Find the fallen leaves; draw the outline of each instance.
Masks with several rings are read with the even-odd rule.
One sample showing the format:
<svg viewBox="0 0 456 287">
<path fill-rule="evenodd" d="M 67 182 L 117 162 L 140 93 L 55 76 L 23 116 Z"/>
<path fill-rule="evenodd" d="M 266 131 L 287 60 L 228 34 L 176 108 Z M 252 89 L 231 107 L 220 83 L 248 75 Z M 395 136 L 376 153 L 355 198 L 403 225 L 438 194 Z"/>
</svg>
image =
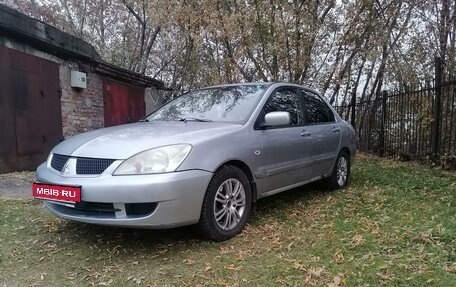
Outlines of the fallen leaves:
<svg viewBox="0 0 456 287">
<path fill-rule="evenodd" d="M 382 268 L 381 266 L 381 271 L 376 273 L 376 274 L 380 279 L 385 280 L 392 280 L 394 278 L 393 273 L 391 268 L 387 266 L 383 266 Z"/>
<path fill-rule="evenodd" d="M 343 263 L 345 260 L 345 259 L 344 255 L 343 255 L 341 250 L 337 250 L 334 254 L 333 257 L 336 263 L 339 264 Z"/>
<path fill-rule="evenodd" d="M 303 282 L 306 285 L 320 285 L 322 282 L 322 277 L 325 272 L 325 268 L 323 267 L 313 267 L 306 270 Z"/>
<path fill-rule="evenodd" d="M 335 287 L 344 286 L 345 284 L 345 282 L 344 275 L 340 273 L 333 278 L 333 282 L 329 283 L 328 282 L 328 287 Z"/>
<path fill-rule="evenodd" d="M 456 262 L 452 262 L 454 263 L 447 263 L 444 267 L 443 269 L 447 272 L 449 273 L 456 274 Z"/>
<path fill-rule="evenodd" d="M 129 276 L 128 278 L 127 276 L 127 281 L 131 281 L 139 285 L 140 284 L 141 284 L 146 277 L 144 276 Z"/>
<path fill-rule="evenodd" d="M 372 169 L 364 171 L 366 164 L 362 162 L 356 167 L 353 184 L 342 192 L 321 192 L 310 189 L 296 190 L 259 202 L 259 215 L 253 219 L 241 235 L 229 241 L 218 243 L 205 242 L 196 237 L 186 238 L 187 231 L 156 232 L 141 230 L 126 230 L 70 223 L 48 215 L 41 206 L 17 201 L 0 201 L 1 214 L 0 245 L 0 269 L 5 279 L 23 286 L 32 278 L 37 285 L 112 286 L 126 285 L 135 286 L 246 286 L 282 285 L 287 286 L 325 286 L 332 287 L 347 286 L 408 285 L 419 278 L 424 285 L 451 286 L 445 282 L 456 275 L 455 225 L 448 218 L 455 215 L 454 193 L 428 188 L 417 196 L 395 188 L 393 182 L 386 187 L 373 180 L 363 180 Z M 58 276 L 50 272 L 48 268 L 57 264 L 60 270 Z M 384 171 L 379 167 L 377 173 Z"/>
<path fill-rule="evenodd" d="M 40 279 L 42 282 L 45 278 L 47 274 L 48 276 L 48 273 L 41 273 L 40 278 Z"/>
<path fill-rule="evenodd" d="M 360 245 L 365 241 L 362 235 L 358 234 L 354 236 L 351 239 L 350 243 L 349 243 L 352 248 L 356 247 Z"/>
<path fill-rule="evenodd" d="M 241 269 L 241 267 L 239 266 L 233 265 L 235 264 L 231 264 L 227 266 L 224 266 L 225 269 L 233 271 L 240 271 Z"/>
<path fill-rule="evenodd" d="M 196 262 L 194 260 L 190 259 L 186 258 L 188 259 L 184 259 L 182 262 L 185 264 L 189 265 L 190 266 L 194 264 Z"/>
<path fill-rule="evenodd" d="M 308 271 L 308 273 L 311 277 L 318 278 L 321 276 L 324 271 L 324 268 L 320 267 L 316 268 L 310 268 Z"/>
<path fill-rule="evenodd" d="M 96 285 L 101 286 L 111 286 L 111 285 L 113 281 L 111 278 L 109 281 L 102 281 L 97 283 Z"/>
</svg>

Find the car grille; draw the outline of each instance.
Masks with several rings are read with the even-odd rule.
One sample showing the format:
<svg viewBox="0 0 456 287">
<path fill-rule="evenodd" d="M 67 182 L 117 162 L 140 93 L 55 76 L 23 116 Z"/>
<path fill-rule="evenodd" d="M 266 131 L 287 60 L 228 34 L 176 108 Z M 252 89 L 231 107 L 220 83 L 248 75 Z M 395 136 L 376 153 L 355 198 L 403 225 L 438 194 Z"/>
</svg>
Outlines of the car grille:
<svg viewBox="0 0 456 287">
<path fill-rule="evenodd" d="M 77 203 L 74 207 L 60 205 L 60 204 L 52 202 L 48 202 L 47 204 L 51 205 L 53 209 L 61 213 L 66 215 L 77 216 L 82 216 L 88 218 L 92 217 L 101 218 L 108 218 L 112 219 L 116 218 L 115 216 L 115 212 L 120 210 L 114 208 L 112 203 L 101 203 L 85 202 L 81 202 Z"/>
<path fill-rule="evenodd" d="M 63 167 L 70 157 L 70 156 L 63 155 L 57 154 L 53 154 L 51 163 L 51 167 L 61 172 Z"/>
<path fill-rule="evenodd" d="M 102 173 L 116 160 L 110 159 L 86 158 L 76 158 L 76 174 L 89 175 L 97 175 Z M 51 167 L 56 170 L 61 171 L 66 163 L 70 157 L 66 155 L 54 154 L 51 163 Z"/>
<path fill-rule="evenodd" d="M 76 203 L 73 207 L 69 206 L 66 206 L 53 202 L 48 201 L 47 204 L 51 205 L 53 209 L 57 211 L 66 215 L 99 218 L 107 218 L 116 219 L 116 212 L 121 211 L 123 209 L 115 208 L 113 203 L 91 202 L 87 202 L 83 201 Z M 150 215 L 157 209 L 158 203 L 154 202 L 150 202 L 146 203 L 129 203 L 125 204 L 125 212 L 128 218 L 138 218 Z"/>
<path fill-rule="evenodd" d="M 110 215 L 114 216 L 116 211 L 120 211 L 120 209 L 116 209 L 114 208 L 112 203 L 104 203 L 84 202 L 80 202 L 75 205 L 74 209 L 88 214 L 91 213 L 95 215 L 97 214 L 100 215 Z"/>
<path fill-rule="evenodd" d="M 100 174 L 106 170 L 115 160 L 110 159 L 106 159 L 84 158 L 77 158 L 76 171 L 77 174 L 92 175 Z"/>
</svg>

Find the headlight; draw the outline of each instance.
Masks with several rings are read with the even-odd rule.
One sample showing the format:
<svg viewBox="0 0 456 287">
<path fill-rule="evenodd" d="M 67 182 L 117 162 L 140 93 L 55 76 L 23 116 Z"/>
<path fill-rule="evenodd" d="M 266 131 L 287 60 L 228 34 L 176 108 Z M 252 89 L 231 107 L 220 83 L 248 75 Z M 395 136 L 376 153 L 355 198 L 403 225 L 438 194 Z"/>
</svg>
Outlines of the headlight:
<svg viewBox="0 0 456 287">
<path fill-rule="evenodd" d="M 187 144 L 178 144 L 176 145 L 172 145 L 155 148 L 139 153 L 127 159 L 115 170 L 114 175 L 126 175 L 149 174 L 169 172 L 175 171 L 183 162 L 191 150 L 191 145 Z"/>
<path fill-rule="evenodd" d="M 46 161 L 46 165 L 49 169 L 51 167 L 51 163 L 53 155 L 52 151 L 48 156 Z"/>
</svg>

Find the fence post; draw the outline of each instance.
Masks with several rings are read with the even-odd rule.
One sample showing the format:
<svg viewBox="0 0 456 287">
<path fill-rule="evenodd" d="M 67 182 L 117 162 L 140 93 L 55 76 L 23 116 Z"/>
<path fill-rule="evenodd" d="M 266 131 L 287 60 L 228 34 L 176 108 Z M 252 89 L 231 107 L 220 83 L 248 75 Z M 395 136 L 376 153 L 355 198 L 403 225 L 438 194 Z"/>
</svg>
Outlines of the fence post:
<svg viewBox="0 0 456 287">
<path fill-rule="evenodd" d="M 440 134 L 441 100 L 441 95 L 442 73 L 442 62 L 440 57 L 436 56 L 435 59 L 435 81 L 434 85 L 435 91 L 434 105 L 433 122 L 433 134 L 432 149 L 432 153 L 435 157 L 439 154 L 440 142 Z"/>
<path fill-rule="evenodd" d="M 356 92 L 354 92 L 352 97 L 351 100 L 351 107 L 352 105 L 351 114 L 351 118 L 350 120 L 351 124 L 356 131 L 356 122 L 355 124 L 356 118 Z"/>
<path fill-rule="evenodd" d="M 387 91 L 383 91 L 382 94 L 382 115 L 381 122 L 379 139 L 380 143 L 380 156 L 383 157 L 385 156 L 385 130 L 386 114 L 387 110 L 386 108 L 388 93 Z"/>
</svg>

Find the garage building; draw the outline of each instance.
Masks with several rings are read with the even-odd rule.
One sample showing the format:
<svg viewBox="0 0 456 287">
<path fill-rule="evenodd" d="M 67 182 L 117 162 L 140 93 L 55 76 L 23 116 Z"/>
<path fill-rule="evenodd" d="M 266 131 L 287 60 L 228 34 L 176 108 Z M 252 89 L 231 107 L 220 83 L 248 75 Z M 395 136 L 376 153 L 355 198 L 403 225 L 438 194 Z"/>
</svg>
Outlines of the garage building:
<svg viewBox="0 0 456 287">
<path fill-rule="evenodd" d="M 45 160 L 52 147 L 65 138 L 83 132 L 103 127 L 133 122 L 142 118 L 152 107 L 160 102 L 157 91 L 165 88 L 163 82 L 104 62 L 92 46 L 86 42 L 45 23 L 27 16 L 15 10 L 0 4 L 0 173 L 24 170 L 32 170 Z"/>
</svg>

